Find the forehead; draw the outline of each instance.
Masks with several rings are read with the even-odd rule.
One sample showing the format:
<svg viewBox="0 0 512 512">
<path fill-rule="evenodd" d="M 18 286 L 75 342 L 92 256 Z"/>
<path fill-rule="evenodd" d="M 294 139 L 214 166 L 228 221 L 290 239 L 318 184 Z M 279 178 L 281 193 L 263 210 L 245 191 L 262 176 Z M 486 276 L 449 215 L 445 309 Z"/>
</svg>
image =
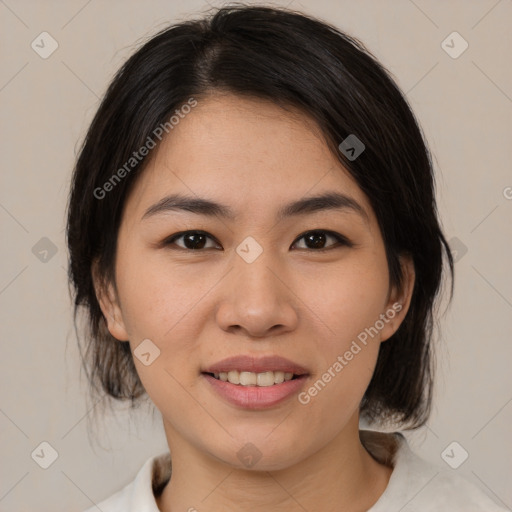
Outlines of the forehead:
<svg viewBox="0 0 512 512">
<path fill-rule="evenodd" d="M 330 190 L 337 191 L 353 198 L 371 215 L 371 209 L 367 199 L 355 181 L 329 149 L 318 126 L 305 115 L 295 110 L 289 111 L 264 100 L 244 98 L 232 95 L 217 95 L 199 99 L 196 107 L 179 121 L 150 156 L 148 164 L 135 185 L 132 195 L 128 200 L 131 211 L 136 210 L 138 214 L 167 195 L 174 193 L 213 198 L 226 205 L 239 217 L 278 210 L 281 205 L 305 196 L 311 196 Z"/>
</svg>

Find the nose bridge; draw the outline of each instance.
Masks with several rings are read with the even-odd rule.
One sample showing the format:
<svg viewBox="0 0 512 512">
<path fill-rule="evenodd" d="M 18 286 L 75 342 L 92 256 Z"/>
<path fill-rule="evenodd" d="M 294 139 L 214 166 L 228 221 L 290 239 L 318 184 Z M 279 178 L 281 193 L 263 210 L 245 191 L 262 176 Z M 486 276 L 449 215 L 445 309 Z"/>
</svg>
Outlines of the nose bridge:
<svg viewBox="0 0 512 512">
<path fill-rule="evenodd" d="M 237 255 L 235 258 L 235 278 L 238 282 L 237 286 L 241 294 L 241 299 L 246 298 L 257 303 L 262 301 L 262 305 L 277 302 L 277 296 L 281 294 L 280 288 L 282 285 L 276 277 L 272 268 L 280 268 L 277 259 L 270 248 L 264 248 L 253 240 L 246 240 L 239 245 L 236 251 Z"/>
<path fill-rule="evenodd" d="M 278 326 L 288 329 L 293 327 L 298 319 L 293 304 L 293 295 L 283 283 L 284 279 L 279 277 L 279 271 L 281 267 L 276 256 L 270 250 L 266 250 L 253 240 L 246 240 L 237 247 L 237 252 L 234 256 L 233 271 L 228 279 L 232 280 L 232 286 L 229 286 L 230 293 L 223 296 L 223 303 L 218 311 L 218 321 L 222 328 L 227 329 L 237 327 L 246 330 L 251 336 L 264 336 L 269 330 Z"/>
</svg>

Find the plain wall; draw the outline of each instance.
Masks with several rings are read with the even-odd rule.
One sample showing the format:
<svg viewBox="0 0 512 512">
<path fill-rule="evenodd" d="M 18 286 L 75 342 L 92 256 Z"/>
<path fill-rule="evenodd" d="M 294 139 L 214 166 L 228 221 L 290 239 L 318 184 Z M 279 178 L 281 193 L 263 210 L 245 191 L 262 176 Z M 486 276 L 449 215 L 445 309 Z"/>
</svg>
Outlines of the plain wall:
<svg viewBox="0 0 512 512">
<path fill-rule="evenodd" d="M 131 481 L 147 457 L 168 450 L 159 415 L 144 407 L 131 415 L 123 410 L 93 424 L 94 414 L 102 404 L 87 403 L 87 384 L 81 375 L 66 278 L 67 256 L 64 235 L 66 202 L 72 166 L 87 127 L 113 74 L 136 47 L 138 42 L 170 23 L 182 20 L 208 6 L 204 1 L 73 0 L 69 1 L 6 0 L 0 3 L 1 48 L 0 89 L 2 164 L 0 188 L 1 264 L 0 271 L 1 385 L 0 426 L 1 432 L 0 511 L 64 511 L 87 509 Z M 363 41 L 370 51 L 389 69 L 411 103 L 434 154 L 437 176 L 439 208 L 447 238 L 458 251 L 455 294 L 452 306 L 441 322 L 441 337 L 437 340 L 438 370 L 434 412 L 427 426 L 407 436 L 417 454 L 447 469 L 440 453 L 455 440 L 469 453 L 469 458 L 456 470 L 503 504 L 512 507 L 511 469 L 512 451 L 511 319 L 512 307 L 511 246 L 512 188 L 512 77 L 510 58 L 512 47 L 512 1 L 375 0 L 351 1 L 305 0 L 275 3 L 318 16 Z M 46 471 L 38 466 L 30 455 L 45 440 L 58 451 L 58 459 Z M 470 44 L 458 59 L 446 54 L 440 43 L 455 30 Z M 30 47 L 42 31 L 48 31 L 60 47 L 45 60 Z M 96 437 L 89 438 L 88 425 Z"/>
</svg>

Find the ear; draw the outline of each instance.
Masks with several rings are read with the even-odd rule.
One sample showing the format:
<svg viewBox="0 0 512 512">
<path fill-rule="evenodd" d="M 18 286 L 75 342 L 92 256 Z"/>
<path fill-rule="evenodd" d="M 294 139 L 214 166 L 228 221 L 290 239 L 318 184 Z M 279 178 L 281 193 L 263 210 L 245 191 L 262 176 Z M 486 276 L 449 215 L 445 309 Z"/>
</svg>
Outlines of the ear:
<svg viewBox="0 0 512 512">
<path fill-rule="evenodd" d="M 105 319 L 110 334 L 119 341 L 129 341 L 129 337 L 127 331 L 123 318 L 118 296 L 113 283 L 107 282 L 99 277 L 97 270 L 97 266 L 95 261 L 92 268 L 92 275 L 96 296 Z"/>
<path fill-rule="evenodd" d="M 386 318 L 381 317 L 384 321 L 384 327 L 381 331 L 381 341 L 385 341 L 391 337 L 398 329 L 407 314 L 410 304 L 413 292 L 415 280 L 415 271 L 412 257 L 408 255 L 401 255 L 399 259 L 402 270 L 403 278 L 401 287 L 393 286 L 391 289 L 385 311 L 383 313 Z"/>
</svg>

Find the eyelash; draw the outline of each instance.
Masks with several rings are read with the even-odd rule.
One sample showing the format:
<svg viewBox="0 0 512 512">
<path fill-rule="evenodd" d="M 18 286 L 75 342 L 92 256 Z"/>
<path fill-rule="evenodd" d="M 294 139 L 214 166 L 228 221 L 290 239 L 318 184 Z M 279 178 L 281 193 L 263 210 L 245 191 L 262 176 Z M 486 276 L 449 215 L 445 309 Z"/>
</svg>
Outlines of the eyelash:
<svg viewBox="0 0 512 512">
<path fill-rule="evenodd" d="M 338 248 L 342 246 L 353 247 L 354 244 L 344 236 L 338 233 L 328 230 L 315 229 L 307 231 L 298 236 L 292 245 L 294 245 L 300 240 L 310 234 L 326 234 L 334 238 L 338 243 L 325 248 L 317 249 L 306 248 L 301 250 L 306 250 L 316 252 L 323 252 Z M 201 230 L 188 230 L 173 235 L 164 240 L 162 245 L 168 247 L 174 244 L 173 250 L 181 250 L 189 252 L 203 252 L 208 249 L 212 249 L 214 248 L 190 249 L 184 247 L 176 246 L 175 241 L 188 234 L 201 234 L 206 236 L 219 245 L 217 241 L 210 235 L 206 232 Z"/>
</svg>

